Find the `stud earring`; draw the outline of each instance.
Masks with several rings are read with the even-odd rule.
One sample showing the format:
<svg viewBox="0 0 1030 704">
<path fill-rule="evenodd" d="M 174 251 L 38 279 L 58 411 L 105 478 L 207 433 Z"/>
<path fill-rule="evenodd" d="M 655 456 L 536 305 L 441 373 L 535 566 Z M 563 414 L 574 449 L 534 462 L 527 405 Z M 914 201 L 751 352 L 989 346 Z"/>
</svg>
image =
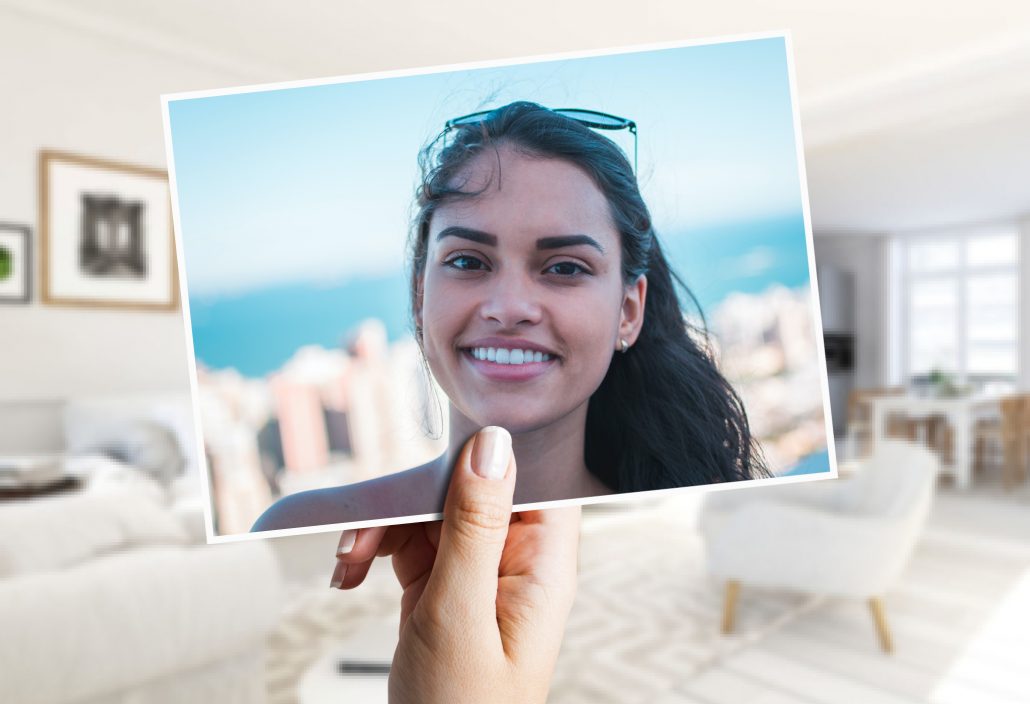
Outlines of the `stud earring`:
<svg viewBox="0 0 1030 704">
<path fill-rule="evenodd" d="M 620 338 L 621 350 L 622 353 L 626 353 L 629 349 L 629 345 L 625 339 Z"/>
</svg>

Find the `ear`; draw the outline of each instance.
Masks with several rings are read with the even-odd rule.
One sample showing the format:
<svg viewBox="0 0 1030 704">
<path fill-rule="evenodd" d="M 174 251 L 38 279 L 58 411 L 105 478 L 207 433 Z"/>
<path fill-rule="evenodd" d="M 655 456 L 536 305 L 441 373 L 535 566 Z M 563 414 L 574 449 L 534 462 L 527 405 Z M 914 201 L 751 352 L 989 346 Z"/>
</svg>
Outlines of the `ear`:
<svg viewBox="0 0 1030 704">
<path fill-rule="evenodd" d="M 625 288 L 622 304 L 619 328 L 619 337 L 615 346 L 617 350 L 621 350 L 621 340 L 626 340 L 627 344 L 632 346 L 638 338 L 643 324 L 647 289 L 647 280 L 646 275 L 640 275 L 635 282 Z"/>
</svg>

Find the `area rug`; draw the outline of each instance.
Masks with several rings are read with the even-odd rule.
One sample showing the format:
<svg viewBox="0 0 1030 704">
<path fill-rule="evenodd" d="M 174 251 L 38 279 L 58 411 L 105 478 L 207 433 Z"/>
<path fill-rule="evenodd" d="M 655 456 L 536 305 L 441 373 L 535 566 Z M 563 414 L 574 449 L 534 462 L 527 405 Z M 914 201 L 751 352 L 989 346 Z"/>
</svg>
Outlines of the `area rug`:
<svg viewBox="0 0 1030 704">
<path fill-rule="evenodd" d="M 789 593 L 744 587 L 738 602 L 735 635 L 723 636 L 720 632 L 723 586 L 706 575 L 702 540 L 696 528 L 696 502 L 687 497 L 642 507 L 592 509 L 585 512 L 581 544 L 578 590 L 554 676 L 549 701 L 555 704 L 651 702 L 739 649 L 757 641 L 816 605 L 818 600 Z M 340 646 L 352 633 L 367 632 L 368 624 L 396 624 L 400 594 L 387 561 L 380 561 L 360 588 L 342 593 L 319 584 L 295 593 L 283 619 L 269 640 L 268 692 L 271 704 L 296 702 L 297 685 L 306 670 L 329 648 Z"/>
</svg>

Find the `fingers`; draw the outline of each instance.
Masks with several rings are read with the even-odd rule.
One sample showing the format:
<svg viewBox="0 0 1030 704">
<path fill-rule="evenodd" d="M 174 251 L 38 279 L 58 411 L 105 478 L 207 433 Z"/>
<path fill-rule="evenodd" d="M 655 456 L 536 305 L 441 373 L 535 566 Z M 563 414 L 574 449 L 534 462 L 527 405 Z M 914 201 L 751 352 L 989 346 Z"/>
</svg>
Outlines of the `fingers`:
<svg viewBox="0 0 1030 704">
<path fill-rule="evenodd" d="M 502 428 L 491 426 L 480 431 L 464 446 L 455 465 L 446 499 L 438 551 L 423 601 L 446 617 L 468 616 L 495 621 L 498 568 L 509 527 L 516 470 L 510 435 Z"/>
<path fill-rule="evenodd" d="M 332 576 L 331 587 L 345 590 L 354 588 L 363 582 L 372 564 L 372 560 L 367 561 L 355 564 L 349 564 L 339 559 L 338 560 Z"/>
<path fill-rule="evenodd" d="M 331 579 L 330 587 L 348 589 L 358 586 L 365 578 L 375 557 L 391 555 L 399 551 L 410 539 L 412 535 L 421 530 L 421 524 L 404 524 L 406 525 L 343 530 L 337 548 L 337 560 Z"/>
<path fill-rule="evenodd" d="M 514 515 L 523 522 L 549 525 L 564 526 L 566 530 L 570 530 L 574 526 L 578 532 L 581 516 L 581 507 L 577 505 L 549 508 L 545 510 L 522 511 Z"/>
<path fill-rule="evenodd" d="M 350 553 L 353 549 L 358 532 L 358 530 L 350 529 L 352 530 L 343 530 L 339 539 L 337 549 L 337 556 L 344 554 Z"/>
<path fill-rule="evenodd" d="M 342 531 L 337 547 L 336 560 L 330 583 L 330 588 L 348 589 L 358 585 L 364 580 L 379 547 L 387 532 L 387 527 L 373 527 L 364 529 L 350 529 Z"/>
<path fill-rule="evenodd" d="M 429 534 L 429 526 L 437 526 L 436 532 L 439 536 L 438 523 L 432 524 L 416 524 L 417 530 L 412 531 L 409 538 L 392 553 L 393 557 L 392 562 L 395 574 L 402 589 L 407 589 L 412 583 L 430 572 L 435 560 L 436 550 L 431 541 Z"/>
<path fill-rule="evenodd" d="M 387 532 L 387 527 L 382 526 L 368 528 L 343 530 L 337 549 L 337 557 L 350 564 L 360 563 L 371 559 L 375 556 L 380 544 Z"/>
<path fill-rule="evenodd" d="M 414 524 L 343 531 L 338 543 L 337 560 L 331 579 L 331 587 L 346 589 L 356 586 L 363 581 L 375 556 L 395 555 L 394 568 L 402 585 L 409 585 L 437 565 L 441 566 L 436 593 L 444 597 L 445 608 L 459 608 L 458 604 L 445 605 L 446 599 L 454 599 L 473 588 L 478 595 L 471 602 L 482 606 L 484 618 L 496 595 L 498 569 L 510 522 L 517 519 L 511 511 L 516 471 L 510 436 L 502 427 L 487 427 L 466 443 L 456 462 L 444 510 L 444 523 Z M 408 558 L 397 559 L 413 542 L 416 546 L 407 552 Z"/>
</svg>

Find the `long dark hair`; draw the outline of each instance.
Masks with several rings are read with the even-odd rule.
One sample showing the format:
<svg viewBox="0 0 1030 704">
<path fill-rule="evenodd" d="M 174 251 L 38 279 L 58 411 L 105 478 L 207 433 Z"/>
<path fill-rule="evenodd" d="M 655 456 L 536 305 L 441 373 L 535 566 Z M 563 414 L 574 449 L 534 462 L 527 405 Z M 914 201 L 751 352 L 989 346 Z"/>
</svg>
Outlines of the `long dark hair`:
<svg viewBox="0 0 1030 704">
<path fill-rule="evenodd" d="M 633 284 L 641 274 L 648 276 L 643 326 L 636 342 L 626 353 L 615 353 L 604 380 L 588 402 L 584 458 L 588 469 L 616 493 L 749 479 L 770 476 L 750 432 L 743 403 L 717 367 L 704 318 L 695 298 L 669 265 L 663 253 L 631 167 L 624 153 L 615 143 L 574 120 L 531 102 L 520 101 L 498 108 L 481 121 L 447 130 L 423 149 L 418 158 L 423 178 L 416 194 L 416 207 L 410 239 L 412 310 L 416 309 L 417 283 L 426 265 L 430 224 L 433 213 L 442 203 L 478 195 L 481 191 L 466 191 L 458 176 L 471 159 L 486 149 L 507 145 L 525 154 L 566 160 L 586 172 L 606 198 L 621 241 L 621 262 L 624 284 Z M 680 286 L 701 317 L 699 326 L 686 320 L 674 283 Z M 422 345 L 419 329 L 415 336 Z"/>
</svg>

